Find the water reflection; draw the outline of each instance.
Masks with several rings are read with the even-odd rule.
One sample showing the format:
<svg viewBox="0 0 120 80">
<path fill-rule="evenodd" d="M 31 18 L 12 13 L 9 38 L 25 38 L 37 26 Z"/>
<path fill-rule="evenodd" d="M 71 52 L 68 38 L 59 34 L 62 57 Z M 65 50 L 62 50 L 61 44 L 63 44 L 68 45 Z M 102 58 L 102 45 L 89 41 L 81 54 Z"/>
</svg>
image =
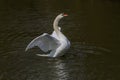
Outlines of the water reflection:
<svg viewBox="0 0 120 80">
<path fill-rule="evenodd" d="M 69 76 L 69 70 L 68 72 L 66 63 L 61 60 L 57 60 L 54 65 L 54 69 L 57 79 L 53 79 L 56 80 L 68 80 Z"/>
</svg>

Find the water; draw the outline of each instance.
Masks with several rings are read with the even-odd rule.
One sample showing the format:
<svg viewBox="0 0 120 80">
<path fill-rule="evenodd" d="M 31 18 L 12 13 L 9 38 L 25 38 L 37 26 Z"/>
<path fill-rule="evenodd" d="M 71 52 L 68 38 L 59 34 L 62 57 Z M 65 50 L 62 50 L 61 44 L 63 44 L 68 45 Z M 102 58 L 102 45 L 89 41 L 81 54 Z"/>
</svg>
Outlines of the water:
<svg viewBox="0 0 120 80">
<path fill-rule="evenodd" d="M 0 80 L 120 80 L 119 73 L 120 75 L 120 65 L 119 60 L 120 62 L 119 56 L 120 50 L 119 52 L 120 34 L 119 30 L 120 22 L 120 2 L 117 0 L 62 0 L 58 1 L 54 0 L 51 1 L 47 0 L 25 0 L 27 1 L 21 0 L 11 0 L 9 1 L 5 0 L 1 0 L 0 3 Z M 36 47 L 32 49 L 27 52 L 24 51 L 27 45 L 31 40 L 45 32 L 50 33 L 53 31 L 52 26 L 53 21 L 56 16 L 62 12 L 66 12 L 69 16 L 64 18 L 60 22 L 60 26 L 62 27 L 62 31 L 68 38 L 71 42 L 71 47 L 65 55 L 61 57 L 57 58 L 53 58 L 39 57 L 34 54 L 40 53 L 44 53 L 40 49 Z"/>
</svg>

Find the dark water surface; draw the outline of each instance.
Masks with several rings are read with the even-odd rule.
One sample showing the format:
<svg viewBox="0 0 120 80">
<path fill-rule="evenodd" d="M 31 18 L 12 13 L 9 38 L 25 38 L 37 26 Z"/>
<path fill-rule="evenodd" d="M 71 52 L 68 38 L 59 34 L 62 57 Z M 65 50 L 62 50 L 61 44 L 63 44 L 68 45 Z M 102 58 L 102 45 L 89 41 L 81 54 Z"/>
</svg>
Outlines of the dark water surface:
<svg viewBox="0 0 120 80">
<path fill-rule="evenodd" d="M 118 0 L 0 0 L 0 80 L 120 80 L 120 53 L 119 49 L 120 49 L 119 45 L 120 41 L 120 1 Z M 36 48 L 32 49 L 27 52 L 24 51 L 27 45 L 31 40 L 45 32 L 50 33 L 53 31 L 52 24 L 55 17 L 62 12 L 66 12 L 69 16 L 64 18 L 60 21 L 60 25 L 62 29 L 62 31 L 68 38 L 71 42 L 71 47 L 67 53 L 63 56 L 58 58 L 53 58 L 39 57 L 34 54 L 40 53 L 44 53 L 40 49 Z"/>
</svg>

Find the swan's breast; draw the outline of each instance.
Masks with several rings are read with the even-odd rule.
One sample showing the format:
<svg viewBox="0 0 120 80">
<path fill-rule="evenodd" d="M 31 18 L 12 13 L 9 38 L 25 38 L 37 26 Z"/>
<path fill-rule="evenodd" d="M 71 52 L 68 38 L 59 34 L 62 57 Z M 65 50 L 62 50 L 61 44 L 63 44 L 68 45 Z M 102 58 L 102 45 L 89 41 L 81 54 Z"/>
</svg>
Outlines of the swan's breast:
<svg viewBox="0 0 120 80">
<path fill-rule="evenodd" d="M 70 42 L 68 41 L 61 41 L 60 43 L 62 44 L 57 48 L 55 53 L 53 57 L 56 57 L 64 55 L 64 54 L 70 47 Z"/>
</svg>

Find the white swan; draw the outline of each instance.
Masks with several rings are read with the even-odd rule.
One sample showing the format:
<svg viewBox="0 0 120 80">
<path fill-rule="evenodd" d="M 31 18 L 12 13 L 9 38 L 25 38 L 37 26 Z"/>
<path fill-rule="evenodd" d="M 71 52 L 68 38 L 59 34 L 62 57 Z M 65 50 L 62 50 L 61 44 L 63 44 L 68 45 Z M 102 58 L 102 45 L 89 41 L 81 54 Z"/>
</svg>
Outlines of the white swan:
<svg viewBox="0 0 120 80">
<path fill-rule="evenodd" d="M 31 41 L 28 45 L 25 50 L 26 51 L 29 49 L 35 47 L 33 46 L 37 46 L 43 51 L 45 52 L 52 51 L 48 54 L 36 54 L 39 56 L 55 57 L 62 56 L 65 52 L 65 51 L 69 49 L 70 45 L 70 42 L 66 37 L 61 31 L 61 29 L 58 25 L 58 23 L 60 20 L 61 19 L 65 16 L 67 16 L 67 14 L 62 13 L 58 15 L 55 19 L 53 25 L 54 30 L 52 34 L 50 36 L 48 33 L 44 33 Z"/>
</svg>

